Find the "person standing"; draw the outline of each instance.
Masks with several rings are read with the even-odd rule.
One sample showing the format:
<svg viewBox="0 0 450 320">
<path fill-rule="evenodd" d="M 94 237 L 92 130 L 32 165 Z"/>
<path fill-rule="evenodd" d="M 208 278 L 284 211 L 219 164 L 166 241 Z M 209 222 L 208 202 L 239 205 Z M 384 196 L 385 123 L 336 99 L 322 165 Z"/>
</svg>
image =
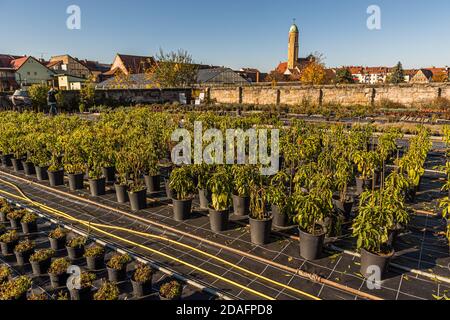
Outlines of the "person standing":
<svg viewBox="0 0 450 320">
<path fill-rule="evenodd" d="M 53 86 L 49 91 L 47 95 L 47 100 L 49 108 L 49 114 L 53 116 L 57 114 L 57 102 L 56 97 L 57 91 Z"/>
</svg>

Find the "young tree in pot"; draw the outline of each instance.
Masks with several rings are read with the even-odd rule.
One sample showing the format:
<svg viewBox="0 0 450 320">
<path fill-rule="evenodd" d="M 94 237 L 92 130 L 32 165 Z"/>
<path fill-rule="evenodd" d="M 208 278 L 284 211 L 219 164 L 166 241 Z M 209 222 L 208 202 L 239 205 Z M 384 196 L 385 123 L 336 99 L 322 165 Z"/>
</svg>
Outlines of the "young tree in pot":
<svg viewBox="0 0 450 320">
<path fill-rule="evenodd" d="M 62 148 L 61 145 L 60 138 L 58 137 L 47 143 L 47 147 L 51 152 L 51 156 L 48 169 L 49 182 L 52 187 L 64 185 L 64 172 L 63 165 L 61 159 Z"/>
<path fill-rule="evenodd" d="M 35 213 L 31 212 L 27 212 L 22 218 L 21 220 L 21 224 L 22 230 L 25 235 L 30 235 L 28 234 L 36 233 L 38 230 L 37 221 L 38 217 Z"/>
<path fill-rule="evenodd" d="M 19 226 L 21 219 L 29 212 L 25 210 L 13 210 L 7 214 L 7 217 L 10 222 L 11 228 L 17 230 L 15 229 L 19 229 Z"/>
<path fill-rule="evenodd" d="M 34 254 L 32 254 L 29 260 L 31 264 L 34 276 L 39 276 L 43 274 L 46 274 L 51 264 L 51 259 L 55 256 L 56 252 L 52 249 L 39 249 L 41 250 L 37 250 Z"/>
<path fill-rule="evenodd" d="M 232 200 L 232 190 L 233 192 L 231 176 L 226 167 L 221 167 L 217 168 L 216 172 L 212 175 L 207 184 L 207 189 L 211 191 L 211 206 L 209 209 L 209 214 L 211 230 L 215 232 L 221 232 L 228 229 L 229 215 L 229 211 Z"/>
<path fill-rule="evenodd" d="M 207 184 L 212 175 L 211 170 L 212 172 L 212 166 L 205 163 L 200 164 L 192 166 L 193 174 L 196 178 L 197 182 L 197 186 L 199 198 L 200 206 L 201 209 L 208 209 L 211 201 L 211 195 L 208 189 Z"/>
<path fill-rule="evenodd" d="M 161 286 L 159 292 L 159 296 L 161 300 L 180 300 L 182 295 L 183 287 L 181 283 L 175 280 L 173 280 L 165 283 Z"/>
<path fill-rule="evenodd" d="M 133 288 L 133 295 L 137 298 L 139 298 L 150 295 L 152 291 L 152 284 L 153 270 L 148 265 L 144 264 L 138 264 L 138 265 L 132 276 L 131 281 Z"/>
<path fill-rule="evenodd" d="M 253 182 L 258 179 L 258 175 L 257 168 L 251 165 L 234 165 L 232 168 L 233 181 L 234 185 L 233 186 L 234 190 L 233 195 L 233 202 L 234 214 L 238 216 L 245 216 L 249 215 L 250 211 L 250 189 Z"/>
<path fill-rule="evenodd" d="M 11 160 L 12 165 L 15 172 L 18 172 L 24 170 L 23 162 L 26 158 L 26 145 L 25 134 L 23 131 L 23 126 L 19 125 L 19 126 L 16 133 L 12 138 L 11 136 L 11 149 L 13 156 Z"/>
<path fill-rule="evenodd" d="M 118 286 L 114 283 L 106 281 L 104 281 L 99 289 L 94 295 L 94 300 L 105 301 L 114 301 L 119 300 L 119 294 L 120 294 Z"/>
<path fill-rule="evenodd" d="M 152 143 L 148 143 L 149 148 L 147 148 L 144 169 L 144 178 L 147 189 L 149 193 L 155 193 L 161 190 L 160 186 L 161 182 L 161 175 L 159 165 L 158 166 L 159 160 L 156 151 Z"/>
<path fill-rule="evenodd" d="M 8 281 L 0 286 L 0 300 L 26 300 L 27 291 L 31 288 L 32 284 L 32 280 L 26 276 L 21 276 L 14 279 Z"/>
<path fill-rule="evenodd" d="M 93 271 L 99 270 L 104 268 L 105 249 L 102 246 L 98 245 L 93 245 L 85 250 L 84 257 L 86 258 L 87 266 L 88 270 Z"/>
<path fill-rule="evenodd" d="M 376 166 L 378 160 L 378 156 L 377 152 L 373 151 L 356 151 L 353 155 L 353 160 L 357 167 L 358 171 L 360 175 L 356 178 L 357 190 L 357 194 L 360 194 L 366 190 L 374 187 L 375 183 L 373 180 L 374 178 L 374 174 Z"/>
<path fill-rule="evenodd" d="M 118 253 L 113 255 L 107 264 L 108 277 L 109 281 L 117 283 L 125 280 L 126 278 L 126 272 L 127 266 L 131 261 L 131 259 L 129 255 L 125 254 L 118 254 Z"/>
<path fill-rule="evenodd" d="M 14 248 L 17 244 L 19 240 L 19 238 L 16 230 L 12 230 L 5 233 L 1 236 L 0 237 L 0 243 L 1 251 L 3 256 L 7 256 L 13 254 L 13 250 Z"/>
<path fill-rule="evenodd" d="M 69 279 L 70 291 L 71 300 L 90 300 L 92 297 L 92 292 L 93 284 L 96 279 L 96 275 L 92 273 L 86 272 L 82 272 L 78 279 L 74 277 Z"/>
<path fill-rule="evenodd" d="M 189 166 L 184 166 L 173 170 L 170 177 L 170 182 L 169 186 L 171 190 L 173 190 L 175 198 L 172 199 L 173 205 L 174 219 L 177 221 L 182 221 L 188 219 L 191 213 L 192 207 L 192 197 L 195 187 L 193 182 L 192 171 Z"/>
<path fill-rule="evenodd" d="M 83 255 L 85 251 L 85 245 L 87 240 L 85 237 L 81 236 L 76 236 L 66 242 L 66 247 L 68 254 L 69 259 L 73 261 L 81 258 Z"/>
<path fill-rule="evenodd" d="M 350 219 L 351 212 L 354 204 L 354 199 L 348 195 L 348 187 L 350 183 L 354 177 L 353 166 L 346 157 L 340 157 L 336 163 L 336 169 L 334 173 L 334 180 L 336 188 L 340 195 L 333 195 L 333 204 L 337 210 L 338 214 L 342 215 L 346 220 Z"/>
<path fill-rule="evenodd" d="M 72 191 L 80 190 L 84 188 L 84 175 L 87 169 L 86 162 L 87 156 L 82 146 L 82 140 L 84 132 L 84 128 L 79 128 L 73 132 L 62 137 L 62 141 L 64 156 L 63 160 L 64 164 L 64 169 L 68 176 L 69 184 L 69 189 Z"/>
<path fill-rule="evenodd" d="M 0 285 L 1 285 L 8 281 L 11 275 L 11 269 L 6 265 L 1 265 L 0 268 Z"/>
<path fill-rule="evenodd" d="M 270 181 L 269 187 L 267 191 L 267 197 L 268 201 L 271 205 L 271 209 L 273 217 L 273 226 L 281 228 L 289 227 L 290 223 L 290 215 L 292 211 L 290 190 L 289 186 L 290 182 L 290 177 L 287 173 L 283 171 L 279 171 Z"/>
<path fill-rule="evenodd" d="M 34 252 L 35 247 L 35 243 L 33 241 L 29 240 L 25 240 L 20 242 L 16 245 L 14 249 L 14 253 L 16 256 L 16 258 L 18 266 L 23 266 L 27 263 L 28 263 L 31 256 Z"/>
<path fill-rule="evenodd" d="M 272 223 L 273 217 L 268 213 L 266 209 L 267 195 L 266 191 L 263 185 L 262 178 L 260 178 L 259 181 L 254 181 L 250 187 L 250 213 L 249 217 L 250 225 L 251 243 L 258 245 L 264 245 L 269 242 Z"/>
<path fill-rule="evenodd" d="M 371 192 L 367 191 L 360 195 L 359 214 L 355 219 L 352 226 L 353 232 L 353 236 L 357 238 L 357 246 L 361 251 L 361 273 L 366 277 L 372 276 L 373 270 L 373 266 L 377 267 L 382 276 L 387 269 L 390 259 L 395 252 L 387 245 L 389 240 L 389 230 L 394 224 L 393 216 L 389 210 L 384 205 L 384 199 L 382 191 L 378 190 Z"/>
<path fill-rule="evenodd" d="M 56 251 L 63 249 L 65 247 L 67 235 L 67 231 L 60 227 L 58 227 L 50 232 L 48 236 L 50 243 L 52 249 Z"/>
<path fill-rule="evenodd" d="M 103 145 L 103 141 L 100 140 L 93 128 L 87 127 L 84 131 L 82 142 L 82 148 L 87 157 L 87 163 L 89 180 L 89 184 L 91 195 L 95 197 L 105 195 L 106 191 L 106 179 L 103 175 L 102 168 L 102 160 L 103 158 L 102 151 L 104 147 Z"/>
<path fill-rule="evenodd" d="M 129 201 L 128 191 L 129 187 L 129 183 L 128 180 L 130 171 L 131 173 L 131 168 L 128 162 L 128 151 L 124 148 L 119 149 L 121 150 L 116 151 L 115 157 L 116 161 L 116 165 L 117 177 L 115 184 L 114 183 L 116 193 L 117 201 L 120 203 L 125 203 Z"/>
<path fill-rule="evenodd" d="M 316 260 L 321 256 L 325 234 L 323 224 L 327 218 L 331 217 L 333 212 L 332 198 L 332 194 L 331 190 L 325 188 L 315 187 L 307 193 L 296 192 L 293 196 L 294 208 L 295 215 L 293 219 L 299 226 L 300 246 L 300 256 L 307 260 Z"/>
<path fill-rule="evenodd" d="M 47 140 L 49 135 L 45 132 L 39 132 L 41 133 L 36 132 L 33 137 L 34 138 L 30 141 L 29 152 L 29 159 L 35 166 L 35 170 L 38 181 L 45 181 L 49 179 L 48 172 L 49 165 L 51 156 L 50 152 L 47 150 Z"/>
<path fill-rule="evenodd" d="M 66 258 L 60 258 L 56 259 L 52 262 L 48 271 L 49 276 L 51 283 L 52 288 L 55 289 L 66 286 L 67 281 L 69 277 L 69 273 L 67 273 L 70 263 L 68 259 Z"/>
<path fill-rule="evenodd" d="M 146 143 L 146 140 L 142 138 L 141 139 L 137 138 L 137 134 L 131 136 L 129 140 L 128 153 L 128 162 L 131 168 L 132 180 L 128 194 L 130 201 L 131 209 L 134 211 L 138 211 L 147 208 L 147 189 L 141 178 L 145 168 L 146 150 L 144 143 Z"/>
</svg>

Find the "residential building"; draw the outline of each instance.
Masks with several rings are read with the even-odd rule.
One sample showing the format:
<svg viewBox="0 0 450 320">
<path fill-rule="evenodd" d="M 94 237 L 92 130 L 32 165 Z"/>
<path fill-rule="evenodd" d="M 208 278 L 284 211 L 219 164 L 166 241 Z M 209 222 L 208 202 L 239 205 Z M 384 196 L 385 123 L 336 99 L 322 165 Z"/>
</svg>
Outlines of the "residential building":
<svg viewBox="0 0 450 320">
<path fill-rule="evenodd" d="M 48 63 L 47 66 L 49 68 L 56 74 L 61 74 L 70 75 L 75 77 L 89 79 L 92 75 L 90 69 L 79 60 L 68 55 L 62 55 L 58 56 L 53 56 Z"/>
<path fill-rule="evenodd" d="M 241 68 L 237 73 L 250 82 L 255 83 L 264 82 L 265 78 L 268 75 L 265 73 L 261 73 L 258 69 L 250 68 Z"/>
<path fill-rule="evenodd" d="M 20 56 L 15 56 L 4 54 L 0 54 L 0 91 L 12 91 L 18 88 L 19 86 L 15 79 L 15 71 L 11 64 L 12 61 L 16 59 L 21 58 Z"/>
<path fill-rule="evenodd" d="M 15 74 L 15 79 L 20 87 L 27 87 L 36 84 L 51 84 L 54 76 L 54 72 L 48 68 L 38 60 L 31 56 L 24 56 L 11 61 L 11 66 L 14 70 Z"/>
<path fill-rule="evenodd" d="M 117 54 L 111 66 L 109 71 L 103 73 L 103 76 L 108 77 L 115 76 L 119 72 L 125 75 L 136 74 L 142 74 L 146 72 L 149 68 L 155 64 L 155 58 L 148 56 L 137 56 L 131 55 Z"/>
<path fill-rule="evenodd" d="M 57 83 L 57 85 L 60 90 L 79 90 L 83 87 L 81 86 L 88 80 L 85 78 L 83 78 L 70 75 L 62 74 L 58 74 L 55 76 Z"/>
</svg>

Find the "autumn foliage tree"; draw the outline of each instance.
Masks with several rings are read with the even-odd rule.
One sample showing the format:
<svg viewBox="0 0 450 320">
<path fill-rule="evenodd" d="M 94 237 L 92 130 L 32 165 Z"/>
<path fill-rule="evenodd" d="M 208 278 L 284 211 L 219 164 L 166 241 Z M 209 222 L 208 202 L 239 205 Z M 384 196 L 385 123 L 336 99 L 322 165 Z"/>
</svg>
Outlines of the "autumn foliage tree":
<svg viewBox="0 0 450 320">
<path fill-rule="evenodd" d="M 313 61 L 308 64 L 303 70 L 300 77 L 300 81 L 305 84 L 316 85 L 320 85 L 325 83 L 326 81 L 326 72 L 325 67 L 322 62 Z"/>
<path fill-rule="evenodd" d="M 433 75 L 432 80 L 434 82 L 442 83 L 444 82 L 448 82 L 449 80 L 449 75 L 446 73 L 448 72 L 440 71 Z"/>
</svg>

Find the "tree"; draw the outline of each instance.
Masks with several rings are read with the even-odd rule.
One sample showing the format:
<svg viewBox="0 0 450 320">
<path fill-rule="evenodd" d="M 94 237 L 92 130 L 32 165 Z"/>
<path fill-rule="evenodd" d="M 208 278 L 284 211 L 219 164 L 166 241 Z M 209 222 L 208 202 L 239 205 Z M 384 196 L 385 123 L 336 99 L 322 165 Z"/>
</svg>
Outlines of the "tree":
<svg viewBox="0 0 450 320">
<path fill-rule="evenodd" d="M 188 86 L 194 84 L 196 80 L 198 70 L 198 66 L 194 62 L 192 56 L 186 51 L 180 49 L 176 52 L 165 53 L 161 48 L 157 58 L 157 62 L 146 71 L 148 77 L 160 87 L 171 88 Z"/>
<path fill-rule="evenodd" d="M 314 61 L 312 61 L 304 68 L 301 74 L 300 80 L 302 83 L 316 85 L 324 84 L 326 79 L 326 73 L 324 65 L 320 62 Z"/>
<path fill-rule="evenodd" d="M 389 83 L 396 84 L 403 83 L 405 80 L 404 76 L 404 72 L 401 61 L 400 63 L 399 61 L 398 64 L 393 68 L 392 72 L 388 77 L 387 82 Z"/>
<path fill-rule="evenodd" d="M 336 71 L 336 73 L 335 82 L 341 84 L 349 84 L 354 83 L 354 80 L 352 75 L 349 69 L 345 68 L 344 68 Z"/>
<path fill-rule="evenodd" d="M 95 102 L 95 86 L 90 79 L 84 83 L 84 84 L 80 91 L 80 112 L 84 112 L 86 108 L 88 108 L 92 106 Z"/>
<path fill-rule="evenodd" d="M 47 96 L 49 89 L 50 88 L 46 85 L 40 84 L 35 84 L 30 87 L 29 91 L 29 95 L 33 105 L 33 107 L 40 111 L 40 107 L 45 108 L 45 107 L 47 103 Z"/>
<path fill-rule="evenodd" d="M 265 79 L 266 82 L 271 82 L 271 83 L 275 84 L 278 82 L 286 81 L 286 76 L 281 73 L 275 70 L 273 71 L 270 72 L 270 73 Z"/>
<path fill-rule="evenodd" d="M 432 80 L 433 82 L 437 82 L 441 83 L 448 82 L 449 80 L 449 75 L 444 71 L 440 71 L 433 75 Z"/>
</svg>

